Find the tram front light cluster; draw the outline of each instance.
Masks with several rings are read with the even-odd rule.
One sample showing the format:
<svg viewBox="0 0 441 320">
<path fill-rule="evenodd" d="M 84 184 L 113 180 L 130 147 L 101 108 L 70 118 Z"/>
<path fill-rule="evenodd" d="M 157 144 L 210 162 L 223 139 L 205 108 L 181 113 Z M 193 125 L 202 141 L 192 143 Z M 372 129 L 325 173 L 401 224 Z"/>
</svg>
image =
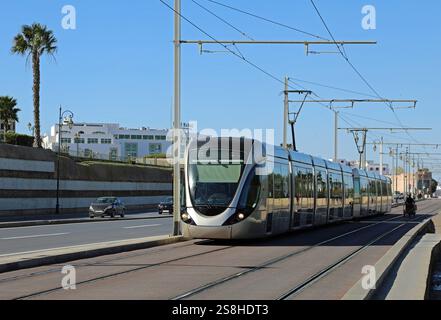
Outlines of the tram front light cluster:
<svg viewBox="0 0 441 320">
<path fill-rule="evenodd" d="M 181 216 L 182 220 L 185 222 L 189 221 L 191 219 L 189 214 L 187 213 L 182 213 Z"/>
<path fill-rule="evenodd" d="M 243 220 L 245 217 L 246 216 L 242 213 L 239 213 L 237 216 L 237 217 L 239 220 Z"/>
</svg>

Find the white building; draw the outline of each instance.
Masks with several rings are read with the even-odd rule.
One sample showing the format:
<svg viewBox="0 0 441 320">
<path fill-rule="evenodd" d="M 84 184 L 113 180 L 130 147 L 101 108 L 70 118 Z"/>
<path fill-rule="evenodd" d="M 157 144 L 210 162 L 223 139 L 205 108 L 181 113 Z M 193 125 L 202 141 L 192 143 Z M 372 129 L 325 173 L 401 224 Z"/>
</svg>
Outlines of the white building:
<svg viewBox="0 0 441 320">
<path fill-rule="evenodd" d="M 373 163 L 375 162 L 373 161 L 367 161 L 367 171 L 379 173 L 380 175 L 380 164 Z M 353 168 L 359 168 L 359 161 L 357 160 L 351 160 L 339 159 L 338 162 L 345 165 L 349 166 Z M 390 169 L 388 164 L 384 163 L 383 166 L 383 175 L 389 175 L 391 174 Z"/>
<path fill-rule="evenodd" d="M 9 132 L 15 132 L 16 128 L 16 124 L 15 121 L 9 121 L 7 126 L 6 127 L 6 131 Z M 5 125 L 4 121 L 0 120 L 0 131 L 2 134 L 5 130 Z"/>
<path fill-rule="evenodd" d="M 168 129 L 155 129 L 147 128 L 135 129 L 121 128 L 119 124 L 95 123 L 75 123 L 70 127 L 66 124 L 62 124 L 61 145 L 62 151 L 76 156 L 116 160 L 123 160 L 129 158 L 140 158 L 149 155 L 166 153 L 168 148 L 172 144 L 167 139 Z M 58 124 L 51 127 L 50 135 L 43 137 L 43 144 L 45 148 L 57 151 L 59 139 Z"/>
</svg>

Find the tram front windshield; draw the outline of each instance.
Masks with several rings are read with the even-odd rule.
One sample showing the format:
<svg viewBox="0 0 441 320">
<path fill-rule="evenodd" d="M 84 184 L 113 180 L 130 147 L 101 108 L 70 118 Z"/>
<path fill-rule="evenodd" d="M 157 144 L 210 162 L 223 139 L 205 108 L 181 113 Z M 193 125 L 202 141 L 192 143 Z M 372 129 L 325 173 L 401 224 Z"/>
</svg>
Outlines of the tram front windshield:
<svg viewBox="0 0 441 320">
<path fill-rule="evenodd" d="M 239 154 L 233 155 L 231 151 L 226 154 L 232 158 L 224 159 L 220 158 L 216 159 L 198 159 L 196 152 L 190 153 L 189 164 L 189 189 L 193 205 L 197 210 L 206 215 L 215 215 L 220 213 L 230 206 L 239 184 L 244 168 L 243 157 Z"/>
</svg>

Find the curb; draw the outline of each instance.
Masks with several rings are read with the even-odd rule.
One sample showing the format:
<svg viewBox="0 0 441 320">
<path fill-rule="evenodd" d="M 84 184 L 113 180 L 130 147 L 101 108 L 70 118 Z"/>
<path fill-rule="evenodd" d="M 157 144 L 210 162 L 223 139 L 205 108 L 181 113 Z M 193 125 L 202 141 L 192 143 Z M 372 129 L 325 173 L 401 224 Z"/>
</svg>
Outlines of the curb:
<svg viewBox="0 0 441 320">
<path fill-rule="evenodd" d="M 136 250 L 171 244 L 187 240 L 181 236 L 157 236 L 151 237 L 98 243 L 46 250 L 41 250 L 30 253 L 26 253 L 19 255 L 13 255 L 0 258 L 0 273 L 1 273 L 53 264 L 62 263 L 77 260 L 84 259 Z"/>
<path fill-rule="evenodd" d="M 368 300 L 375 294 L 376 290 L 382 286 L 387 276 L 395 263 L 406 249 L 414 241 L 416 237 L 422 234 L 433 231 L 434 227 L 433 221 L 429 218 L 428 218 L 405 234 L 395 245 L 391 247 L 381 259 L 374 266 L 377 275 L 376 288 L 368 290 L 363 289 L 362 284 L 363 278 L 358 281 L 342 298 L 341 300 Z"/>
<path fill-rule="evenodd" d="M 424 300 L 428 298 L 431 287 L 431 274 L 433 263 L 440 249 L 441 243 L 441 234 L 425 234 L 406 256 L 400 265 L 395 280 L 386 297 L 386 300 Z"/>
<path fill-rule="evenodd" d="M 97 218 L 93 219 L 87 218 L 81 219 L 73 219 L 51 220 L 42 220 L 11 222 L 0 222 L 0 229 L 3 228 L 25 227 L 29 226 L 52 225 L 64 224 L 87 223 L 94 223 L 114 221 L 121 221 L 157 219 L 172 218 L 172 215 L 167 215 L 169 216 L 148 217 L 119 218 L 101 218 L 103 219 Z"/>
</svg>

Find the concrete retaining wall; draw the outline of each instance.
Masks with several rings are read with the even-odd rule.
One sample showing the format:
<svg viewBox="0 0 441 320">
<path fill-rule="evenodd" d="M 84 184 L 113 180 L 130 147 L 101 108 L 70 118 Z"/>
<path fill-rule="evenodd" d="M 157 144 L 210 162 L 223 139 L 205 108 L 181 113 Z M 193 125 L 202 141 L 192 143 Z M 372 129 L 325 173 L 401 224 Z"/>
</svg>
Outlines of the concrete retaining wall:
<svg viewBox="0 0 441 320">
<path fill-rule="evenodd" d="M 72 212 L 84 212 L 93 200 L 102 196 L 115 196 L 120 197 L 129 209 L 146 209 L 155 206 L 164 198 L 172 194 L 172 173 L 171 169 L 134 165 L 117 164 L 94 162 L 78 162 L 66 157 L 60 157 L 60 208 L 63 213 Z M 58 163 L 56 154 L 51 151 L 10 145 L 0 144 L 0 215 L 32 214 L 53 213 L 56 204 L 57 172 Z"/>
</svg>

